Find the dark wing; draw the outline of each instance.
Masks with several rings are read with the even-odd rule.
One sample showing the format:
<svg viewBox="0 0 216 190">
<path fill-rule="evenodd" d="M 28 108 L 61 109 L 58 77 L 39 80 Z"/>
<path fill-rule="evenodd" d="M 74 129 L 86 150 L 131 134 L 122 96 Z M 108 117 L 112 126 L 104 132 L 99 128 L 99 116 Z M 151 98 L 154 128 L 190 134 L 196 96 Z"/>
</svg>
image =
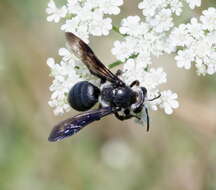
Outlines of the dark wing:
<svg viewBox="0 0 216 190">
<path fill-rule="evenodd" d="M 88 68 L 92 74 L 104 80 L 107 80 L 113 83 L 115 83 L 122 86 L 123 84 L 124 86 L 124 82 L 121 80 L 115 75 L 96 57 L 94 53 L 88 45 L 79 38 L 72 33 L 67 32 L 66 34 L 66 38 L 72 51 L 77 57 L 81 59 L 81 60 Z"/>
<path fill-rule="evenodd" d="M 47 139 L 50 141 L 58 141 L 63 139 L 64 138 L 74 135 L 87 125 L 94 121 L 99 120 L 103 117 L 107 115 L 112 113 L 113 111 L 111 107 L 106 107 L 104 108 L 103 108 L 95 110 L 91 110 L 75 116 L 71 118 L 65 120 L 55 126 L 54 127 L 50 134 L 49 138 Z"/>
</svg>

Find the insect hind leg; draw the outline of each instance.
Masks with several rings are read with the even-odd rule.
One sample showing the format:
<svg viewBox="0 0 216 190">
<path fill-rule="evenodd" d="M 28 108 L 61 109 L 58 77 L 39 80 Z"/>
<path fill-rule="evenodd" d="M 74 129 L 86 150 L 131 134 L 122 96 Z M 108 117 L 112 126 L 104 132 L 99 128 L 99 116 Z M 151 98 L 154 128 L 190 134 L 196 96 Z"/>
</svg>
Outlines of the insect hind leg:
<svg viewBox="0 0 216 190">
<path fill-rule="evenodd" d="M 141 83 L 137 80 L 133 81 L 130 85 L 130 87 L 137 86 L 141 85 L 139 84 Z"/>
<path fill-rule="evenodd" d="M 116 118 L 122 121 L 125 120 L 129 119 L 133 116 L 129 114 L 127 115 L 121 115 L 117 112 L 114 113 Z"/>
<path fill-rule="evenodd" d="M 134 117 L 140 120 L 140 119 L 142 119 L 137 116 L 130 113 L 130 110 L 126 109 L 124 112 L 124 115 L 121 115 L 117 112 L 119 111 L 114 112 L 115 117 L 118 119 L 122 121 L 125 120 L 129 119 L 133 117 Z"/>
</svg>

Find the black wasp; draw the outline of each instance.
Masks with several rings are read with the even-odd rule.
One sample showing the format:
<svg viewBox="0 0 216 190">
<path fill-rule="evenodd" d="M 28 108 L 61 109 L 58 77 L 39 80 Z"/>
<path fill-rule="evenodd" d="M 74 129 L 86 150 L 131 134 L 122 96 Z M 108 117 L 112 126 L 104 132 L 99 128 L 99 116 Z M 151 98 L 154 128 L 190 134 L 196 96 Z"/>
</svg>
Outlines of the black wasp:
<svg viewBox="0 0 216 190">
<path fill-rule="evenodd" d="M 71 33 L 66 33 L 66 38 L 68 43 L 71 50 L 76 56 L 80 58 L 82 62 L 86 65 L 91 73 L 101 79 L 101 84 L 99 88 L 87 81 L 79 82 L 73 86 L 69 93 L 68 100 L 71 107 L 78 111 L 87 111 L 63 121 L 56 125 L 53 129 L 48 139 L 50 141 L 57 141 L 62 139 L 73 135 L 79 131 L 87 125 L 94 121 L 99 120 L 103 117 L 110 114 L 114 114 L 117 119 L 122 120 L 131 119 L 129 118 L 135 117 L 139 119 L 136 114 L 142 111 L 143 107 L 146 113 L 147 119 L 147 132 L 149 129 L 149 117 L 147 108 L 145 107 L 145 103 L 147 92 L 146 87 L 139 87 L 139 81 L 134 81 L 128 87 L 119 77 L 122 73 L 119 69 L 115 75 L 108 69 L 105 66 L 95 55 L 88 45 L 75 35 Z M 98 102 L 99 102 L 99 108 L 95 110 L 89 110 Z M 148 101 L 150 101 L 160 97 L 154 98 Z"/>
</svg>

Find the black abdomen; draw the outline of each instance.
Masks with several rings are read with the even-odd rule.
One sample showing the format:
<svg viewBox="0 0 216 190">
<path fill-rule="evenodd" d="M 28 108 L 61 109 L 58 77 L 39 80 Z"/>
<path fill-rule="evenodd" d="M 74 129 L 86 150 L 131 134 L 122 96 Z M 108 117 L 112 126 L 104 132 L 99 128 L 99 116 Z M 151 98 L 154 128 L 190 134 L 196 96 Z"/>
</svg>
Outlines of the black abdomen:
<svg viewBox="0 0 216 190">
<path fill-rule="evenodd" d="M 95 86 L 87 81 L 83 81 L 75 84 L 69 92 L 68 101 L 72 108 L 73 108 L 78 111 L 84 111 L 88 110 L 92 107 L 97 103 L 99 94 L 100 94 L 100 89 Z"/>
</svg>

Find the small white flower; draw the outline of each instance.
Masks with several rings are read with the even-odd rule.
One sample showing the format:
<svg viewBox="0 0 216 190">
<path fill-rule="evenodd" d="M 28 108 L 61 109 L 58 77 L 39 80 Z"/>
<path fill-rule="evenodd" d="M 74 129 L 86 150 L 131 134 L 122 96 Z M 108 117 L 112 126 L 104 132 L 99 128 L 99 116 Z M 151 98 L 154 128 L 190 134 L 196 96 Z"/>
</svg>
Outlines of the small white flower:
<svg viewBox="0 0 216 190">
<path fill-rule="evenodd" d="M 192 43 L 193 39 L 188 33 L 187 26 L 188 25 L 182 24 L 180 26 L 176 28 L 176 26 L 171 32 L 169 38 L 169 40 L 173 47 L 178 46 L 188 46 Z"/>
<path fill-rule="evenodd" d="M 135 44 L 134 43 L 135 41 L 132 42 L 132 39 L 128 38 L 127 37 L 126 41 L 120 42 L 121 41 L 116 41 L 114 42 L 114 46 L 112 50 L 112 54 L 116 56 L 118 60 L 125 61 L 126 59 L 127 58 L 134 53 L 134 48 Z"/>
<path fill-rule="evenodd" d="M 100 18 L 102 19 L 96 19 L 92 22 L 91 23 L 89 27 L 89 30 L 91 34 L 95 36 L 108 35 L 110 30 L 112 29 L 112 20 L 109 18 L 104 19 Z"/>
<path fill-rule="evenodd" d="M 216 61 L 215 63 L 209 64 L 207 69 L 207 73 L 210 75 L 214 74 L 215 72 L 216 74 Z"/>
<path fill-rule="evenodd" d="M 55 62 L 54 58 L 51 58 L 51 57 L 47 59 L 47 64 L 52 70 L 55 66 Z"/>
<path fill-rule="evenodd" d="M 190 69 L 191 67 L 191 63 L 194 59 L 194 55 L 192 51 L 190 50 L 182 50 L 184 51 L 180 50 L 182 51 L 178 51 L 178 55 L 175 57 L 176 63 L 177 61 L 177 66 L 180 68 Z"/>
<path fill-rule="evenodd" d="M 197 56 L 204 59 L 211 54 L 212 45 L 210 41 L 209 41 L 204 38 L 205 39 L 201 39 L 196 41 L 191 45 L 191 49 L 193 50 L 195 56 Z"/>
<path fill-rule="evenodd" d="M 94 21 L 94 16 L 95 16 L 93 11 L 88 7 L 87 6 L 83 6 L 77 14 L 77 18 L 82 22 L 85 22 L 90 23 L 93 19 Z M 98 10 L 94 10 L 99 14 L 102 14 L 102 12 Z M 100 16 L 102 15 L 98 15 Z"/>
<path fill-rule="evenodd" d="M 149 17 L 150 17 L 154 16 L 157 9 L 162 8 L 160 9 L 164 8 L 165 2 L 165 0 L 144 0 L 138 4 L 138 8 L 141 9 L 143 9 L 143 15 Z"/>
<path fill-rule="evenodd" d="M 183 5 L 181 1 L 177 0 L 169 0 L 170 6 L 171 11 L 177 15 L 178 16 L 180 16 L 181 12 L 182 14 L 182 9 Z"/>
<path fill-rule="evenodd" d="M 76 14 L 80 12 L 78 11 L 80 11 L 82 7 L 81 8 L 80 1 L 78 0 L 68 0 L 67 7 L 69 13 L 72 14 Z"/>
<path fill-rule="evenodd" d="M 153 28 L 156 32 L 160 33 L 164 31 L 167 31 L 174 25 L 173 22 L 172 14 L 170 9 L 162 9 L 155 17 L 154 19 L 150 19 L 149 23 L 150 23 Z"/>
<path fill-rule="evenodd" d="M 196 63 L 195 66 L 197 70 L 198 71 L 196 71 L 198 75 L 202 75 L 205 76 L 207 72 L 206 65 L 205 66 L 202 62 L 202 60 L 198 59 L 196 59 Z"/>
<path fill-rule="evenodd" d="M 49 4 L 48 2 L 48 8 L 46 10 L 47 14 L 49 14 L 48 18 L 47 16 L 47 21 L 50 22 L 54 21 L 54 22 L 58 23 L 60 20 L 60 19 L 65 17 L 67 13 L 67 11 L 66 6 L 64 6 L 61 8 L 57 8 L 54 1 L 53 0 L 50 0 Z"/>
<path fill-rule="evenodd" d="M 75 18 L 69 19 L 66 20 L 65 25 L 64 23 L 61 27 L 61 31 L 62 30 L 66 32 L 72 32 L 72 33 L 76 31 L 79 26 L 80 22 L 80 21 L 76 16 Z"/>
<path fill-rule="evenodd" d="M 203 14 L 200 18 L 201 21 L 203 25 L 203 28 L 208 30 L 211 31 L 216 30 L 216 9 L 212 7 L 207 10 L 205 10 L 204 9 Z"/>
<path fill-rule="evenodd" d="M 76 17 L 69 20 L 66 20 L 66 23 L 61 26 L 61 30 L 66 31 L 64 32 L 69 32 L 73 33 L 83 40 L 84 42 L 89 43 L 89 36 L 88 25 L 84 23 L 81 23 L 79 19 L 77 18 L 79 17 Z"/>
<path fill-rule="evenodd" d="M 190 8 L 193 9 L 197 6 L 198 7 L 202 6 L 201 5 L 201 0 L 186 0 L 186 1 L 189 5 Z"/>
<path fill-rule="evenodd" d="M 202 26 L 199 22 L 198 24 L 198 20 L 196 18 L 192 18 L 191 21 L 191 23 L 186 25 L 187 29 L 189 34 L 191 34 L 191 36 L 197 39 L 199 39 L 203 37 L 204 37 L 204 31 L 202 30 Z"/>
<path fill-rule="evenodd" d="M 139 53 L 137 57 L 136 56 L 135 61 L 138 67 L 140 68 L 143 67 L 141 68 L 146 68 L 150 65 L 152 64 L 151 58 L 150 57 L 145 55 L 146 54 Z"/>
<path fill-rule="evenodd" d="M 161 102 L 160 107 L 163 108 L 166 114 L 171 114 L 173 113 L 173 109 L 175 109 L 179 107 L 179 104 L 177 100 L 176 99 L 178 98 L 177 94 L 172 92 L 171 90 L 166 90 L 168 91 L 162 91 L 161 94 L 161 98 L 160 96 Z"/>
<path fill-rule="evenodd" d="M 130 78 L 130 82 L 137 80 L 140 82 L 140 86 L 144 86 L 147 89 L 149 97 L 150 96 L 152 96 L 151 91 L 153 92 L 153 97 L 155 94 L 155 90 L 154 90 L 157 86 L 161 84 L 166 83 L 167 79 L 166 78 L 166 74 L 161 67 L 156 69 L 152 68 L 148 72 L 143 69 L 145 68 L 140 68 L 135 62 L 129 61 L 131 62 L 126 64 L 129 64 L 125 66 L 123 70 L 128 71 L 123 75 L 128 81 Z M 130 64 L 130 67 L 127 66 Z M 132 74 L 135 73 L 136 73 L 136 75 Z M 127 70 L 126 69 L 127 67 Z"/>
<path fill-rule="evenodd" d="M 157 88 L 155 87 L 159 85 L 167 82 L 167 74 L 164 72 L 162 67 L 156 69 L 152 68 L 151 68 L 149 72 L 148 81 L 152 81 L 152 85 L 153 87 L 151 88 Z"/>
<path fill-rule="evenodd" d="M 120 7 L 123 3 L 123 0 L 99 0 L 99 6 L 102 11 L 106 14 L 111 14 L 118 15 L 120 12 L 119 5 Z"/>
<path fill-rule="evenodd" d="M 58 52 L 61 57 L 62 55 L 62 60 L 65 62 L 74 63 L 74 60 L 75 58 L 68 49 L 64 48 L 60 48 Z"/>
<path fill-rule="evenodd" d="M 121 27 L 119 29 L 120 33 L 124 34 L 128 34 L 132 36 L 136 36 L 142 34 L 142 32 L 143 32 L 141 27 L 143 27 L 143 24 L 140 23 L 140 17 L 136 16 L 130 16 L 122 20 L 121 25 Z"/>
</svg>

